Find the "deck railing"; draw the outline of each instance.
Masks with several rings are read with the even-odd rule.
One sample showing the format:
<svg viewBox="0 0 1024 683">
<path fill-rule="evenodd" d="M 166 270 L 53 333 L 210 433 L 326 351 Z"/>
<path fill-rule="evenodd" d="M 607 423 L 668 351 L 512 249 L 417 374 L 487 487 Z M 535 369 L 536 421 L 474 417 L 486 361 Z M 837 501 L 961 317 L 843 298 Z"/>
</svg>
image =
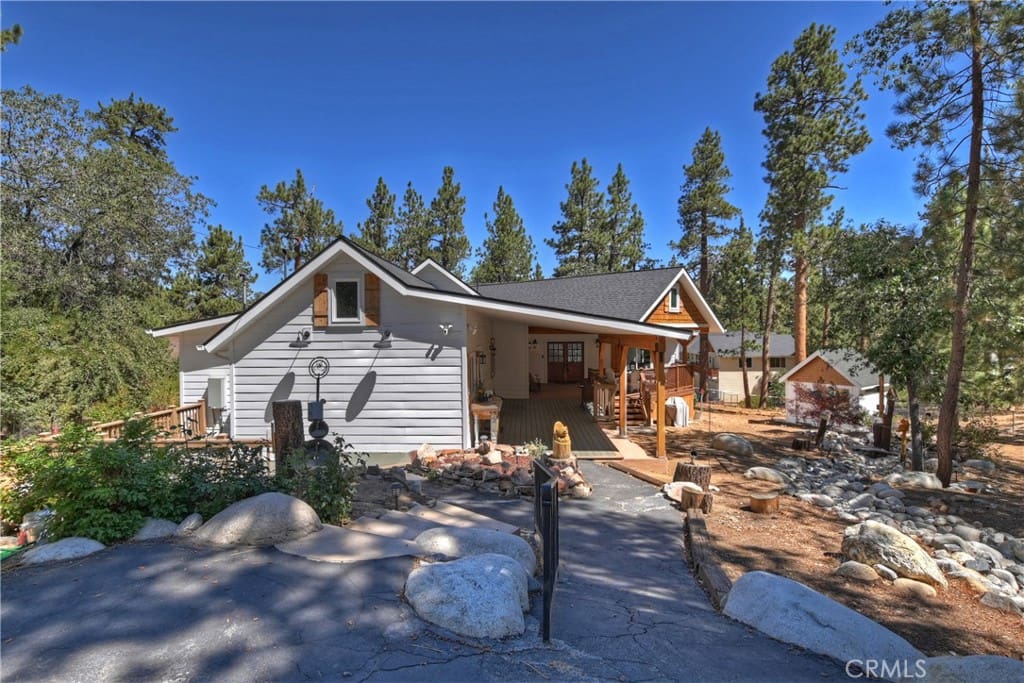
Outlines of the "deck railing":
<svg viewBox="0 0 1024 683">
<path fill-rule="evenodd" d="M 205 399 L 198 402 L 144 414 L 139 414 L 130 419 L 149 419 L 156 430 L 173 440 L 205 437 L 207 428 Z M 118 420 L 110 422 L 91 425 L 90 429 L 100 435 L 101 439 L 109 441 L 118 439 L 123 433 L 127 420 Z M 45 441 L 51 441 L 59 434 L 53 433 L 43 433 L 38 436 Z"/>
</svg>

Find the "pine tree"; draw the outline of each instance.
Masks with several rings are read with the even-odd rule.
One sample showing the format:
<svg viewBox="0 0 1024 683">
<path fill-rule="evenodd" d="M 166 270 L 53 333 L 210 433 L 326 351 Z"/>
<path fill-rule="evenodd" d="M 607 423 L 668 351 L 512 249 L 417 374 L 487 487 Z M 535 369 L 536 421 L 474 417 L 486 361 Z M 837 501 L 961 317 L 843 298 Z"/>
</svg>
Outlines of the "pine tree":
<svg viewBox="0 0 1024 683">
<path fill-rule="evenodd" d="M 471 275 L 471 281 L 475 283 L 492 283 L 513 282 L 531 279 L 536 273 L 534 262 L 534 244 L 525 229 L 522 219 L 516 210 L 511 196 L 505 193 L 504 188 L 500 186 L 493 206 L 494 218 L 492 222 L 485 212 L 485 222 L 488 234 L 483 243 L 476 253 L 478 262 Z"/>
<path fill-rule="evenodd" d="M 685 178 L 678 203 L 678 222 L 682 232 L 681 240 L 668 244 L 683 258 L 689 272 L 696 270 L 699 291 L 706 299 L 710 299 L 712 292 L 712 241 L 727 234 L 727 226 L 723 223 L 739 214 L 739 210 L 724 198 L 731 189 L 726 183 L 732 174 L 725 164 L 725 158 L 721 146 L 721 135 L 707 127 L 692 151 L 693 162 L 683 169 Z M 700 393 L 705 396 L 707 388 L 709 341 L 707 332 L 702 330 L 700 346 Z"/>
<path fill-rule="evenodd" d="M 433 229 L 431 237 L 431 256 L 437 263 L 450 272 L 461 278 L 464 273 L 463 261 L 468 257 L 471 251 L 470 244 L 465 232 L 463 221 L 466 201 L 461 194 L 461 184 L 454 182 L 454 168 L 447 166 L 443 169 L 442 183 L 430 206 L 430 217 Z"/>
<path fill-rule="evenodd" d="M 398 209 L 396 219 L 396 230 L 393 256 L 396 263 L 407 270 L 411 270 L 432 255 L 431 250 L 431 238 L 432 230 L 429 212 L 422 197 L 414 188 L 410 180 L 405 191 L 402 206 Z"/>
<path fill-rule="evenodd" d="M 603 272 L 603 265 L 598 261 L 604 241 L 602 234 L 605 223 L 605 198 L 587 160 L 583 158 L 579 164 L 573 162 L 571 169 L 571 181 L 565 186 L 569 197 L 560 205 L 564 219 L 553 226 L 554 238 L 546 238 L 545 243 L 554 250 L 559 263 L 553 273 L 555 277 Z"/>
<path fill-rule="evenodd" d="M 18 44 L 23 36 L 23 28 L 18 24 L 14 24 L 9 28 L 3 29 L 0 32 L 0 52 L 4 52 L 9 45 L 14 45 Z"/>
<path fill-rule="evenodd" d="M 753 345 L 754 334 L 758 326 L 759 302 L 762 298 L 763 284 L 755 260 L 755 245 L 752 232 L 746 227 L 741 216 L 739 225 L 732 237 L 721 249 L 721 262 L 714 291 L 709 301 L 725 327 L 731 330 L 738 330 L 740 334 L 740 367 L 742 371 L 745 406 L 751 407 L 751 394 L 746 365 L 747 354 Z M 701 359 L 705 357 L 705 349 L 708 343 L 706 335 L 701 336 Z M 704 379 L 706 361 L 702 361 L 702 396 L 706 390 Z"/>
<path fill-rule="evenodd" d="M 262 267 L 268 271 L 281 270 L 286 276 L 290 265 L 293 272 L 342 234 L 343 226 L 341 221 L 336 219 L 333 210 L 326 209 L 322 201 L 314 197 L 313 191 L 307 188 L 302 171 L 298 168 L 295 179 L 291 183 L 279 182 L 272 191 L 267 185 L 262 186 L 257 196 L 257 201 L 265 212 L 275 217 L 272 223 L 265 224 L 261 232 L 260 241 L 263 248 Z"/>
<path fill-rule="evenodd" d="M 195 310 L 199 316 L 208 317 L 237 312 L 243 309 L 256 277 L 245 256 L 242 237 L 235 238 L 232 232 L 219 225 L 209 226 L 209 234 L 200 245 L 195 267 L 198 293 Z"/>
<path fill-rule="evenodd" d="M 374 191 L 371 197 L 365 201 L 370 213 L 365 221 L 356 225 L 360 233 L 352 237 L 353 241 L 370 251 L 390 261 L 394 256 L 393 252 L 392 235 L 395 229 L 396 217 L 395 203 L 396 199 L 394 194 L 390 192 L 382 177 L 379 177 Z"/>
<path fill-rule="evenodd" d="M 628 179 L 620 162 L 608 188 L 605 212 L 606 221 L 602 237 L 602 254 L 603 270 L 607 272 L 636 271 L 645 262 L 646 252 L 650 245 L 644 242 L 644 234 L 645 222 L 637 204 L 633 203 Z"/>
<path fill-rule="evenodd" d="M 1024 31 L 1024 6 L 1017 2 L 983 2 L 976 0 L 964 4 L 944 3 L 921 3 L 893 10 L 875 26 L 853 40 L 850 47 L 859 54 L 863 65 L 879 76 L 881 86 L 893 89 L 898 98 L 896 111 L 900 118 L 887 131 L 898 149 L 919 148 L 916 186 L 923 195 L 949 185 L 964 188 L 964 202 L 955 295 L 952 304 L 951 349 L 937 432 L 938 478 L 948 487 L 952 473 L 953 439 L 957 424 L 975 271 L 975 243 L 980 213 L 991 208 L 983 205 L 982 176 L 990 183 L 1019 183 L 1021 113 L 1024 97 L 1019 84 L 1024 76 L 1024 55 L 1020 37 Z M 1018 132 L 1004 138 L 1006 130 Z"/>
<path fill-rule="evenodd" d="M 769 76 L 767 92 L 756 96 L 754 109 L 764 116 L 767 156 L 763 164 L 770 193 L 762 217 L 792 255 L 794 302 L 794 336 L 797 362 L 807 357 L 807 286 L 809 274 L 809 236 L 833 198 L 827 191 L 834 186 L 834 178 L 847 170 L 849 158 L 863 151 L 870 141 L 859 103 L 867 98 L 858 79 L 847 85 L 847 75 L 834 46 L 835 28 L 811 24 L 795 41 L 792 51 L 784 53 L 773 62 Z"/>
</svg>

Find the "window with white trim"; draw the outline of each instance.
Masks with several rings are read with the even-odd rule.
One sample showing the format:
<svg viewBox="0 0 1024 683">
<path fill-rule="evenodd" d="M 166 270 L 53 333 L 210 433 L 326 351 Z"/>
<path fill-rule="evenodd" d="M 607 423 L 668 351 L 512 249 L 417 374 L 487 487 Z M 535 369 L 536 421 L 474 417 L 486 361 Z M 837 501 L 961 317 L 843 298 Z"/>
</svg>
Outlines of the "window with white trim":
<svg viewBox="0 0 1024 683">
<path fill-rule="evenodd" d="M 769 364 L 770 368 L 775 369 L 786 369 L 786 357 L 769 357 Z"/>
<path fill-rule="evenodd" d="M 351 278 L 333 280 L 331 288 L 331 324 L 362 324 L 363 304 L 363 294 L 359 279 Z"/>
<path fill-rule="evenodd" d="M 669 292 L 668 297 L 668 312 L 679 312 L 680 308 L 680 295 L 677 287 L 673 287 Z"/>
</svg>

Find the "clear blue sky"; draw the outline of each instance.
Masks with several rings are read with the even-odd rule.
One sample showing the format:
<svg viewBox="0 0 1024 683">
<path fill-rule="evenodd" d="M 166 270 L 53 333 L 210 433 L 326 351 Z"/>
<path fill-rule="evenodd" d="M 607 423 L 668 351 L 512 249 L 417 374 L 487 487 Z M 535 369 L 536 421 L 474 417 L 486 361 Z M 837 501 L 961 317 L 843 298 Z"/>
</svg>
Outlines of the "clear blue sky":
<svg viewBox="0 0 1024 683">
<path fill-rule="evenodd" d="M 198 177 L 198 189 L 218 202 L 209 219 L 242 235 L 258 270 L 258 232 L 267 218 L 254 201 L 260 186 L 291 178 L 299 167 L 352 235 L 367 213 L 365 202 L 380 175 L 400 198 L 409 179 L 429 203 L 440 182 L 442 166 L 453 165 L 467 201 L 466 229 L 474 248 L 484 240 L 484 211 L 489 212 L 499 184 L 511 194 L 534 240 L 546 274 L 554 267 L 553 252 L 542 243 L 559 216 L 571 162 L 587 156 L 604 186 L 620 161 L 631 181 L 634 198 L 645 215 L 653 257 L 668 259 L 668 240 L 677 239 L 676 200 L 693 145 L 707 125 L 721 132 L 734 189 L 730 197 L 753 227 L 764 202 L 762 118 L 753 110 L 754 94 L 763 89 L 771 63 L 810 22 L 832 24 L 842 42 L 884 16 L 886 8 L 877 2 L 601 4 L 455 3 L 4 3 L 2 23 L 23 25 L 25 38 L 1 57 L 3 88 L 26 85 L 76 98 L 87 108 L 133 93 L 166 108 L 180 130 L 169 141 L 169 153 L 181 172 Z M 892 98 L 867 86 L 873 97 L 866 107 L 874 143 L 853 162 L 836 201 L 856 223 L 881 218 L 913 224 L 922 203 L 911 191 L 912 154 L 893 150 L 883 132 L 891 118 Z M 262 275 L 257 287 L 266 291 L 280 278 L 276 273 Z"/>
</svg>

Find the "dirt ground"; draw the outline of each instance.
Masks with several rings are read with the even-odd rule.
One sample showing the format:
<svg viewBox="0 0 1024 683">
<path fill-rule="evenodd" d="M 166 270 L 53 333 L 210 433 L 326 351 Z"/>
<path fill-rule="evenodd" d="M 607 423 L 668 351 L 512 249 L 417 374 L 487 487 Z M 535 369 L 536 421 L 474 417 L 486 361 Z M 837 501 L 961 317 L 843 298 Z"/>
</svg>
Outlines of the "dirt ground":
<svg viewBox="0 0 1024 683">
<path fill-rule="evenodd" d="M 689 458 L 690 449 L 697 449 L 702 456 L 697 462 L 713 466 L 712 484 L 720 488 L 707 522 L 715 552 L 726 573 L 734 581 L 747 571 L 766 570 L 801 582 L 889 627 L 928 655 L 996 654 L 1024 659 L 1024 624 L 1020 617 L 982 605 L 962 579 L 949 578 L 950 586 L 929 604 L 897 595 L 884 580 L 869 585 L 832 575 L 840 560 L 825 553 L 839 553 L 844 525 L 832 513 L 789 496 L 781 497 L 780 512 L 769 515 L 752 514 L 747 506 L 750 494 L 774 489 L 771 483 L 743 478 L 742 473 L 751 466 L 771 466 L 775 460 L 786 455 L 816 456 L 806 451 L 797 453 L 789 448 L 793 437 L 804 430 L 768 422 L 780 413 L 738 409 L 697 413 L 700 419 L 687 428 L 671 428 L 668 435 L 668 459 L 648 464 L 650 473 L 666 482 L 671 479 L 677 457 Z M 940 498 L 969 523 L 975 521 L 1019 537 L 1024 535 L 1024 426 L 1018 417 L 1015 436 L 1010 435 L 1009 416 L 1000 419 L 1001 431 L 995 472 L 987 477 L 973 472 L 970 477 L 996 484 L 999 494 L 973 494 L 969 503 L 954 504 L 952 492 L 907 490 L 906 505 L 937 506 Z M 741 434 L 754 443 L 755 455 L 749 458 L 706 452 L 712 434 L 725 431 Z M 654 435 L 631 435 L 632 439 L 653 455 Z"/>
</svg>

